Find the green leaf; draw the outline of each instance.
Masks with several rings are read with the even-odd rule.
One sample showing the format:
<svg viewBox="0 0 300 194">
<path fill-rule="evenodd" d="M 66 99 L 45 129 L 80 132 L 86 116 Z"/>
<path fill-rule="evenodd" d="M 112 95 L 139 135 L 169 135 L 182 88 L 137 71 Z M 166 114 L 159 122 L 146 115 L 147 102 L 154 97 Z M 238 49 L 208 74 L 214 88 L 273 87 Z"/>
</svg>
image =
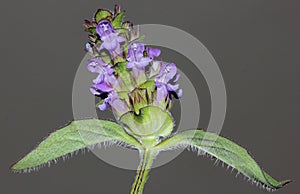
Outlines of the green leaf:
<svg viewBox="0 0 300 194">
<path fill-rule="evenodd" d="M 122 13 L 117 14 L 114 18 L 112 22 L 113 27 L 116 28 L 120 28 L 121 27 L 123 18 L 125 13 L 124 12 L 120 12 Z"/>
<path fill-rule="evenodd" d="M 140 148 L 140 143 L 136 139 L 126 133 L 124 129 L 119 125 L 113 122 L 95 119 L 91 119 L 85 120 L 74 121 L 67 126 L 60 129 L 56 131 L 51 134 L 43 141 L 39 144 L 37 148 L 32 151 L 19 161 L 10 168 L 15 171 L 29 172 L 52 162 L 56 162 L 58 158 L 63 157 L 67 155 L 71 155 L 75 152 L 79 150 L 83 149 L 87 147 L 92 147 L 98 144 L 106 142 L 120 143 L 124 143 L 133 147 Z"/>
<path fill-rule="evenodd" d="M 105 19 L 111 20 L 112 14 L 110 11 L 104 9 L 100 9 L 96 12 L 95 16 L 95 20 L 97 23 L 102 20 Z"/>
<path fill-rule="evenodd" d="M 266 173 L 255 161 L 245 149 L 225 138 L 221 137 L 216 134 L 211 133 L 200 130 L 189 130 L 177 134 L 169 138 L 158 144 L 156 148 L 161 151 L 171 149 L 182 146 L 190 146 L 194 150 L 198 151 L 198 153 L 204 153 L 212 156 L 230 166 L 247 177 L 252 181 L 262 185 L 262 186 L 267 188 L 269 190 L 274 190 L 278 189 L 282 187 L 292 181 L 288 180 L 280 182 L 276 180 Z"/>
<path fill-rule="evenodd" d="M 113 63 L 115 64 L 127 62 L 125 58 L 121 56 L 117 56 L 113 58 Z"/>
<path fill-rule="evenodd" d="M 95 27 L 88 27 L 90 28 L 86 28 L 85 31 L 91 34 L 96 35 L 97 34 L 96 29 Z"/>
<path fill-rule="evenodd" d="M 106 50 L 101 50 L 98 56 L 99 57 L 106 63 L 109 64 L 111 63 L 111 58 L 109 54 Z M 102 43 L 97 43 L 96 47 L 95 45 L 96 48 L 100 46 L 99 45 Z"/>
<path fill-rule="evenodd" d="M 132 29 L 133 28 L 133 24 L 129 21 L 126 21 L 122 23 L 122 28 L 124 28 L 128 30 L 128 29 Z"/>
<path fill-rule="evenodd" d="M 125 34 L 127 37 L 128 31 L 128 29 L 122 28 L 118 28 L 116 29 L 119 34 Z"/>
</svg>

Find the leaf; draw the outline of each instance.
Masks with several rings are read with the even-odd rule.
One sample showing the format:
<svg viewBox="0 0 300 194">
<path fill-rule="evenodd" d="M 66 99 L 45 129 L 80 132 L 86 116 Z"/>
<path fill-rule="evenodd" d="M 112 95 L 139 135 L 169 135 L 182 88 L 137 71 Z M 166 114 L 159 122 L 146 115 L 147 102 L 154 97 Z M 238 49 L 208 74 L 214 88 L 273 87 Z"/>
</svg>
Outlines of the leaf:
<svg viewBox="0 0 300 194">
<path fill-rule="evenodd" d="M 133 24 L 129 21 L 126 21 L 122 23 L 122 28 L 127 29 L 128 30 L 133 28 Z"/>
<path fill-rule="evenodd" d="M 125 58 L 121 56 L 117 56 L 113 58 L 113 63 L 115 64 L 127 62 Z"/>
<path fill-rule="evenodd" d="M 105 63 L 110 64 L 112 62 L 111 59 L 111 58 L 107 50 L 101 50 L 99 54 L 99 56 Z M 100 47 L 101 43 L 97 43 L 96 47 Z"/>
<path fill-rule="evenodd" d="M 123 18 L 125 13 L 124 12 L 120 12 L 122 13 L 117 14 L 114 18 L 112 22 L 113 27 L 116 28 L 120 28 L 121 27 Z"/>
<path fill-rule="evenodd" d="M 88 40 L 94 43 L 98 42 L 96 41 L 99 40 L 97 35 L 89 35 L 88 38 Z"/>
<path fill-rule="evenodd" d="M 64 157 L 67 155 L 72 155 L 76 151 L 83 149 L 87 147 L 92 147 L 98 144 L 108 142 L 119 143 L 129 145 L 138 148 L 140 145 L 138 141 L 134 138 L 126 133 L 124 129 L 119 125 L 113 122 L 95 119 L 86 120 L 72 121 L 69 125 L 58 130 L 49 135 L 46 139 L 39 144 L 37 148 L 32 151 L 19 161 L 10 168 L 15 171 L 28 172 L 38 169 L 46 164 L 50 164 L 52 161 L 56 162 L 57 158 Z"/>
<path fill-rule="evenodd" d="M 111 20 L 112 14 L 110 11 L 104 9 L 100 9 L 96 12 L 95 16 L 95 20 L 97 23 L 102 20 L 105 19 Z"/>
<path fill-rule="evenodd" d="M 118 28 L 116 29 L 119 34 L 125 34 L 127 37 L 128 31 L 128 29 L 122 28 Z"/>
<path fill-rule="evenodd" d="M 90 28 L 86 28 L 85 31 L 91 34 L 96 35 L 97 34 L 96 29 L 95 27 L 88 27 Z"/>
<path fill-rule="evenodd" d="M 89 28 L 93 27 L 96 28 L 97 27 L 97 23 L 88 21 L 89 20 L 84 20 L 84 24 L 83 24 L 85 28 Z"/>
<path fill-rule="evenodd" d="M 216 134 L 211 133 L 200 130 L 189 130 L 177 134 L 165 140 L 157 145 L 157 149 L 161 151 L 183 146 L 190 146 L 194 150 L 198 151 L 198 153 L 204 153 L 212 156 L 221 161 L 234 168 L 254 182 L 261 185 L 269 190 L 274 190 L 278 189 L 282 187 L 292 181 L 288 180 L 279 182 L 273 178 L 260 168 L 259 166 L 246 150 L 233 142 L 225 138 L 221 137 Z"/>
</svg>

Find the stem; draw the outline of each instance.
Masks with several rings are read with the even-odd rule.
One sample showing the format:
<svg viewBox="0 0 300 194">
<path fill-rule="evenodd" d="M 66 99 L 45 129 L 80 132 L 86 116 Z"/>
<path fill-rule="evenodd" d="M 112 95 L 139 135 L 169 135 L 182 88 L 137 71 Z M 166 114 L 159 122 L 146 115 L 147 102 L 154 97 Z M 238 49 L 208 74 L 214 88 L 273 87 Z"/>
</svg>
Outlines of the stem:
<svg viewBox="0 0 300 194">
<path fill-rule="evenodd" d="M 151 168 L 151 166 L 156 155 L 156 153 L 151 150 L 150 150 L 147 149 L 142 152 L 141 153 L 142 156 L 141 159 L 137 172 L 134 182 L 132 186 L 130 194 L 142 194 L 144 186 L 147 180 L 149 172 L 150 172 Z"/>
</svg>

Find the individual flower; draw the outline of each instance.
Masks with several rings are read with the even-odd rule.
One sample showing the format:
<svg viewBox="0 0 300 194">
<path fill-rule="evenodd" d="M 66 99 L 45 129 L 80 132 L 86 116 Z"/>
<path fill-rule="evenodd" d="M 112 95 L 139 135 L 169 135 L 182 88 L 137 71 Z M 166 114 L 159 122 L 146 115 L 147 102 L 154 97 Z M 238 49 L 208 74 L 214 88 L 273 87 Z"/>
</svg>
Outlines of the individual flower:
<svg viewBox="0 0 300 194">
<path fill-rule="evenodd" d="M 173 63 L 167 63 L 169 64 L 164 64 L 161 68 L 158 75 L 155 78 L 155 85 L 157 88 L 157 94 L 156 99 L 158 102 L 164 99 L 170 95 L 170 94 L 174 95 L 175 98 L 178 98 L 182 96 L 182 89 L 179 89 L 179 84 L 176 84 L 174 85 L 169 82 L 173 82 L 173 83 L 177 82 L 180 76 L 181 75 L 177 73 L 177 68 L 175 64 Z"/>
<path fill-rule="evenodd" d="M 118 33 L 113 27 L 110 21 L 106 20 L 103 20 L 99 22 L 96 28 L 96 30 L 99 35 L 101 39 L 102 43 L 100 46 L 99 50 L 102 50 L 103 48 L 109 51 L 113 56 L 114 57 L 118 55 L 120 55 L 121 52 L 120 43 L 124 42 L 126 39 L 123 37 L 118 35 Z"/>
<path fill-rule="evenodd" d="M 107 36 L 108 36 L 113 33 L 116 33 L 116 31 L 113 27 L 110 21 L 106 20 L 103 20 L 99 22 L 97 26 L 96 30 L 100 37 Z"/>
<path fill-rule="evenodd" d="M 95 57 L 88 61 L 87 66 L 87 68 L 90 72 L 95 73 L 103 74 L 104 73 L 109 69 L 110 69 L 110 65 L 104 62 L 102 59 Z"/>
<path fill-rule="evenodd" d="M 92 47 L 90 43 L 86 43 L 86 45 L 85 49 L 87 52 L 92 54 L 93 52 L 93 51 Z"/>
<path fill-rule="evenodd" d="M 149 65 L 153 58 L 158 56 L 160 55 L 160 51 L 159 49 L 149 48 L 145 48 L 145 46 L 143 43 L 135 41 L 130 44 L 128 48 L 128 52 L 127 59 L 128 63 L 126 67 L 126 68 L 131 69 L 132 69 L 134 79 L 135 79 L 137 83 L 145 81 L 146 77 L 145 72 L 145 67 Z M 144 56 L 144 52 L 146 52 L 148 56 Z"/>
<path fill-rule="evenodd" d="M 112 108 L 113 108 L 115 113 L 120 115 L 125 113 L 129 111 L 127 104 L 123 100 L 119 98 L 116 89 L 120 88 L 120 80 L 118 80 L 114 74 L 115 70 L 108 64 L 106 63 L 102 60 L 98 58 L 94 58 L 89 61 L 87 65 L 87 69 L 91 72 L 95 73 L 99 73 L 98 74 L 97 78 L 93 80 L 93 85 L 90 89 L 91 93 L 97 96 L 102 98 L 103 100 L 102 104 L 101 104 L 97 107 L 102 111 L 106 110 L 109 104 Z"/>
<path fill-rule="evenodd" d="M 105 110 L 107 105 L 111 101 L 112 95 L 112 93 L 115 93 L 115 89 L 119 87 L 120 86 L 119 81 L 115 76 L 113 73 L 114 73 L 114 69 L 112 69 L 110 65 L 103 62 L 100 58 L 94 58 L 89 61 L 87 65 L 87 69 L 91 72 L 95 73 L 99 73 L 98 74 L 97 78 L 93 80 L 93 85 L 90 89 L 91 93 L 104 99 L 104 100 L 103 104 L 99 106 L 100 110 Z"/>
<path fill-rule="evenodd" d="M 98 77 L 97 78 L 93 80 L 93 83 L 97 85 L 101 84 L 105 84 L 109 86 L 113 86 L 112 85 L 116 86 L 118 83 L 116 77 L 112 74 L 114 73 L 114 69 L 112 69 L 110 65 L 106 63 L 102 60 L 98 58 L 93 58 L 88 62 L 87 67 L 88 70 L 93 73 L 98 73 Z"/>
<path fill-rule="evenodd" d="M 159 49 L 147 47 L 146 49 L 145 46 L 143 43 L 139 42 L 135 41 L 137 42 L 132 42 L 129 46 L 128 50 L 127 61 L 129 62 L 126 67 L 129 68 L 143 69 L 147 66 L 148 66 L 151 61 L 152 61 L 154 57 L 158 57 L 159 56 L 161 52 Z M 147 54 L 147 57 L 144 56 L 144 52 L 148 53 Z"/>
<path fill-rule="evenodd" d="M 104 102 L 97 107 L 102 111 L 106 110 L 108 106 L 109 105 L 110 105 L 116 114 L 121 115 L 129 111 L 129 109 L 125 101 L 119 98 L 118 93 L 114 90 L 112 91 L 111 91 L 103 101 Z"/>
<path fill-rule="evenodd" d="M 144 70 L 145 67 L 150 63 L 152 59 L 149 57 L 144 57 L 144 53 L 145 47 L 143 43 L 139 42 L 134 42 L 129 45 L 127 59 L 128 63 L 126 67 L 135 69 Z"/>
</svg>

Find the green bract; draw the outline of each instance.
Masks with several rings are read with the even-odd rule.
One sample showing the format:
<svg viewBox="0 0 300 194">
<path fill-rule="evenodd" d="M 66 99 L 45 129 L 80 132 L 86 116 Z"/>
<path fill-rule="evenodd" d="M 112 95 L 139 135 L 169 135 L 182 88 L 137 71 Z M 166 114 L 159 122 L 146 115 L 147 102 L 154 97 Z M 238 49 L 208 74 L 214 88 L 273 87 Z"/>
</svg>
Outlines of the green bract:
<svg viewBox="0 0 300 194">
<path fill-rule="evenodd" d="M 168 112 L 164 111 L 158 107 L 153 106 L 149 106 L 141 109 L 140 108 L 140 113 L 138 115 L 133 112 L 129 112 L 122 116 L 120 120 L 125 126 L 126 129 L 135 136 L 140 139 L 142 143 L 147 141 L 147 144 L 150 139 L 153 139 L 153 143 L 151 143 L 152 146 L 156 144 L 157 142 L 158 137 L 165 137 L 171 134 L 174 124 L 173 126 L 173 121 L 171 116 Z M 144 145 L 147 146 L 149 145 Z"/>
</svg>

